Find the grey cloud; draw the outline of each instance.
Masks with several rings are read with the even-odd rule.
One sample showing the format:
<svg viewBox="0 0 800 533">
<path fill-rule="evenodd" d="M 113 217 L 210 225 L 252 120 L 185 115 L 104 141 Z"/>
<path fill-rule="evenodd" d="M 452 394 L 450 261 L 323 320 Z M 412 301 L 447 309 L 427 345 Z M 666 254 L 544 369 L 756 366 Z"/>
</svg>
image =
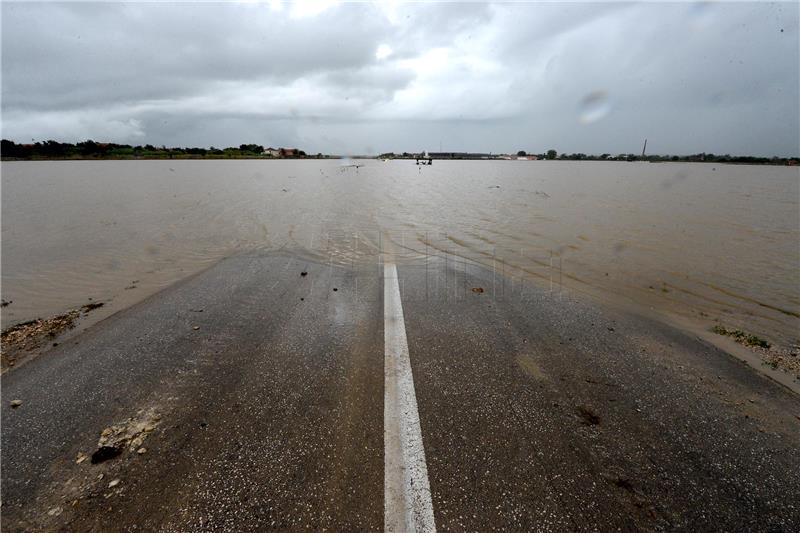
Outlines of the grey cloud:
<svg viewBox="0 0 800 533">
<path fill-rule="evenodd" d="M 3 2 L 2 7 L 2 46 L 3 136 L 21 140 L 49 138 L 74 141 L 89 137 L 124 142 L 184 145 L 224 145 L 251 142 L 278 145 L 301 144 L 310 151 L 412 150 L 422 141 L 431 150 L 442 140 L 449 149 L 504 151 L 520 149 L 627 153 L 648 136 L 655 152 L 674 153 L 702 152 L 795 155 L 800 149 L 798 4 L 652 4 L 604 3 L 400 4 L 391 9 L 377 4 L 337 4 L 316 15 L 295 17 L 289 8 L 277 12 L 264 5 L 237 4 L 69 3 L 59 4 Z M 581 121 L 580 101 L 598 90 L 608 95 L 608 114 L 593 122 Z M 375 57 L 380 44 L 392 50 L 387 57 Z"/>
</svg>

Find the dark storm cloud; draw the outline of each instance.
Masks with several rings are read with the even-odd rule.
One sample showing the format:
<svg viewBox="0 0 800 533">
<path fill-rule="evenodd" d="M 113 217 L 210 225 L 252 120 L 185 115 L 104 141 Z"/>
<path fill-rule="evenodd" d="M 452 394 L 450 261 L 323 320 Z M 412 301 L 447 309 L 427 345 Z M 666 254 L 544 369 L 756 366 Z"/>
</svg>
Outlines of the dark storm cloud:
<svg viewBox="0 0 800 533">
<path fill-rule="evenodd" d="M 203 93 L 207 85 L 222 80 L 232 81 L 259 80 L 283 84 L 314 71 L 347 68 L 362 65 L 374 59 L 374 43 L 381 35 L 380 27 L 370 24 L 363 7 L 342 10 L 335 25 L 320 18 L 292 19 L 275 16 L 267 10 L 244 5 L 183 4 L 173 5 L 134 4 L 126 5 L 76 3 L 61 5 L 4 5 L 3 46 L 4 98 L 7 104 L 31 107 L 72 105 L 126 102 Z"/>
<path fill-rule="evenodd" d="M 786 155 L 799 152 L 798 4 L 631 4 L 627 3 L 461 4 L 334 4 L 319 2 L 294 4 L 2 3 L 3 136 L 20 140 L 52 138 L 71 141 L 90 138 L 139 143 L 217 146 L 253 142 L 276 145 L 300 145 L 311 151 L 350 152 L 432 149 L 507 151 L 521 149 L 619 153 L 636 151 L 646 136 L 655 153 L 711 152 Z"/>
</svg>

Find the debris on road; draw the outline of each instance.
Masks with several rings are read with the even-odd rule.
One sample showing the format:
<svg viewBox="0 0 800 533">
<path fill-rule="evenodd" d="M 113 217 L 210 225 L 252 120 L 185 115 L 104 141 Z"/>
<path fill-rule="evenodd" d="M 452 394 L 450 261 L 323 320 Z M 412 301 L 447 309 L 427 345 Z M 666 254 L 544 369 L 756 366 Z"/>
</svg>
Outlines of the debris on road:
<svg viewBox="0 0 800 533">
<path fill-rule="evenodd" d="M 764 364 L 774 369 L 789 373 L 800 379 L 800 360 L 797 356 L 797 347 L 791 344 L 787 346 L 774 345 L 767 340 L 754 334 L 738 329 L 731 329 L 716 323 L 710 331 L 718 335 L 725 336 L 746 347 L 760 357 Z"/>
<path fill-rule="evenodd" d="M 10 405 L 12 408 L 16 408 L 22 405 L 22 400 L 17 399 L 10 401 Z"/>
<path fill-rule="evenodd" d="M 112 488 L 118 485 L 122 481 L 118 478 L 113 480 L 108 484 L 108 488 Z"/>
<path fill-rule="evenodd" d="M 484 292 L 484 289 L 481 287 L 474 287 L 470 290 L 472 290 L 472 292 L 477 293 L 479 294 Z"/>
<path fill-rule="evenodd" d="M 720 325 L 715 325 L 711 331 L 720 335 L 732 337 L 737 342 L 749 347 L 759 347 L 769 349 L 771 345 L 769 342 L 755 335 L 747 333 L 741 330 L 737 329 L 734 330 L 728 329 Z"/>
<path fill-rule="evenodd" d="M 7 301 L 3 299 L 4 300 L 0 300 L 0 307 L 2 307 L 4 308 L 10 305 L 14 301 Z"/>
<path fill-rule="evenodd" d="M 193 330 L 198 330 L 201 328 L 198 326 L 193 326 Z"/>
<path fill-rule="evenodd" d="M 300 273 L 301 277 L 303 277 L 307 276 L 308 272 L 307 271 L 303 271 Z"/>
<path fill-rule="evenodd" d="M 30 356 L 32 352 L 51 343 L 54 338 L 70 329 L 74 328 L 81 314 L 87 314 L 91 311 L 104 305 L 101 301 L 84 305 L 78 308 L 70 310 L 63 314 L 44 319 L 40 318 L 30 320 L 16 324 L 4 330 L 0 336 L 0 356 L 4 370 L 8 367 L 15 366 L 19 360 Z"/>
<path fill-rule="evenodd" d="M 91 460 L 91 464 L 97 464 L 112 459 L 118 456 L 122 453 L 122 448 L 115 447 L 111 446 L 100 446 L 92 455 Z"/>
<path fill-rule="evenodd" d="M 578 414 L 582 420 L 582 425 L 598 425 L 600 422 L 600 417 L 590 408 L 586 406 L 580 406 L 576 409 Z"/>
<path fill-rule="evenodd" d="M 139 412 L 140 418 L 130 418 L 122 424 L 108 427 L 101 432 L 97 450 L 92 454 L 91 463 L 95 464 L 112 459 L 122 454 L 127 447 L 130 452 L 136 451 L 140 454 L 145 452 L 138 452 L 147 436 L 154 431 L 162 418 L 152 410 L 145 412 Z"/>
<path fill-rule="evenodd" d="M 76 459 L 76 464 L 80 464 L 84 462 L 87 458 L 88 460 L 88 455 L 85 454 L 81 452 L 79 452 Z"/>
</svg>

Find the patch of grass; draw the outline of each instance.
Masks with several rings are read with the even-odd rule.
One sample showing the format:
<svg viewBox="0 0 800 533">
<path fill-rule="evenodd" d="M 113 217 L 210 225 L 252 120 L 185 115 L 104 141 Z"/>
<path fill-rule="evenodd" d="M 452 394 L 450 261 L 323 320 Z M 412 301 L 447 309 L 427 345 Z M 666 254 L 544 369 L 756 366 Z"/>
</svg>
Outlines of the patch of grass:
<svg viewBox="0 0 800 533">
<path fill-rule="evenodd" d="M 712 332 L 731 337 L 737 342 L 746 346 L 757 347 L 768 349 L 772 346 L 768 341 L 755 335 L 747 333 L 741 330 L 737 329 L 734 330 L 728 329 L 720 325 L 717 325 L 712 328 Z"/>
</svg>

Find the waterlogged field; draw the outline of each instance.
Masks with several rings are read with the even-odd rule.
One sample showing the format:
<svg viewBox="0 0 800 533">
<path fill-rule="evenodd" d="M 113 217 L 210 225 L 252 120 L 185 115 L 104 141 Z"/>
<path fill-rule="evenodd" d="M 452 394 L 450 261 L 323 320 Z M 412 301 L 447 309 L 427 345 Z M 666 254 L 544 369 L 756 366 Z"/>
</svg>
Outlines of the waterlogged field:
<svg viewBox="0 0 800 533">
<path fill-rule="evenodd" d="M 2 298 L 13 303 L 3 309 L 3 327 L 31 318 L 57 314 L 92 301 L 106 301 L 105 314 L 122 308 L 233 253 L 255 249 L 278 249 L 329 262 L 373 261 L 386 239 L 410 262 L 435 254 L 457 261 L 474 261 L 495 267 L 510 282 L 492 290 L 494 297 L 510 297 L 530 284 L 579 293 L 710 328 L 717 324 L 754 333 L 782 346 L 796 343 L 800 324 L 800 170 L 789 167 L 598 162 L 436 161 L 429 167 L 417 167 L 413 161 L 361 161 L 362 168 L 347 167 L 334 160 L 280 161 L 241 160 L 237 161 L 130 161 L 2 162 Z"/>
</svg>

